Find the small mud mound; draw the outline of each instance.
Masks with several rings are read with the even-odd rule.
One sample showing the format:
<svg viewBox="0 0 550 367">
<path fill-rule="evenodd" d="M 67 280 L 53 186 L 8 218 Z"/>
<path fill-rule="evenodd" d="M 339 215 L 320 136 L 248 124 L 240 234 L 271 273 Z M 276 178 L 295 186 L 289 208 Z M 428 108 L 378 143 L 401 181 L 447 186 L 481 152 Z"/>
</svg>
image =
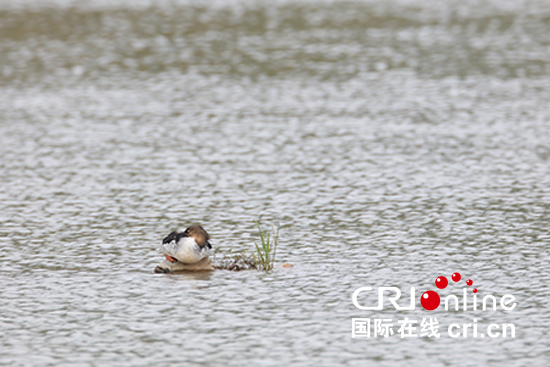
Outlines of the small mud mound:
<svg viewBox="0 0 550 367">
<path fill-rule="evenodd" d="M 239 254 L 227 254 L 219 261 L 215 261 L 216 270 L 217 269 L 234 271 L 249 270 L 261 270 L 262 266 L 261 262 L 253 255 Z"/>
</svg>

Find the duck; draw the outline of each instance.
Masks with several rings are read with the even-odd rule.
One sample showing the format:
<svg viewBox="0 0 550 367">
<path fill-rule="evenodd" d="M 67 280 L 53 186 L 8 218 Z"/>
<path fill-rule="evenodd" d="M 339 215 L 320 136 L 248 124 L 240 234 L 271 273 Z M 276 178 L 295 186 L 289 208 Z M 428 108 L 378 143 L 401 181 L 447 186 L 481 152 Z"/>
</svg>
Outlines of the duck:
<svg viewBox="0 0 550 367">
<path fill-rule="evenodd" d="M 194 225 L 187 228 L 173 231 L 163 239 L 159 249 L 161 253 L 165 256 L 165 260 L 158 264 L 154 270 L 155 273 L 171 273 L 191 271 L 210 271 L 215 270 L 215 266 L 210 257 L 213 253 L 212 246 L 210 242 L 210 236 L 202 226 L 198 225 Z"/>
</svg>

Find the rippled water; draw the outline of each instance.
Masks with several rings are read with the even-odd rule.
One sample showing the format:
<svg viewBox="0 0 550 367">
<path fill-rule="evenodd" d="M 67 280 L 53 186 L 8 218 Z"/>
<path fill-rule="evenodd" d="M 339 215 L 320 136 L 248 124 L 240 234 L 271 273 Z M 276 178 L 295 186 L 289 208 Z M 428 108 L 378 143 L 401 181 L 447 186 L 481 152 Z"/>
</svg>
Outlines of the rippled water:
<svg viewBox="0 0 550 367">
<path fill-rule="evenodd" d="M 102 2 L 7 0 L 0 5 L 0 362 L 10 366 L 120 365 L 273 366 L 457 365 L 548 366 L 550 362 L 549 272 L 550 168 L 550 5 L 543 1 L 513 1 L 263 2 Z M 195 223 L 203 224 L 221 252 L 251 250 L 255 221 L 282 224 L 278 263 L 291 262 L 295 267 L 266 273 L 217 271 L 209 274 L 164 275 L 151 272 L 162 259 L 157 249 L 160 240 L 173 229 Z M 513 294 L 518 301 L 515 311 L 424 311 L 418 300 L 421 293 L 434 288 L 435 277 L 457 272 L 474 281 L 480 296 Z M 438 317 L 441 338 L 402 338 L 398 336 L 351 339 L 352 317 L 392 319 Z M 361 286 L 397 286 L 407 295 L 410 286 L 417 288 L 415 311 L 360 311 L 352 303 L 351 294 Z M 446 331 L 451 323 L 471 323 L 475 317 L 480 325 L 514 323 L 516 338 L 451 338 Z M 461 293 L 456 286 L 439 294 Z"/>
</svg>

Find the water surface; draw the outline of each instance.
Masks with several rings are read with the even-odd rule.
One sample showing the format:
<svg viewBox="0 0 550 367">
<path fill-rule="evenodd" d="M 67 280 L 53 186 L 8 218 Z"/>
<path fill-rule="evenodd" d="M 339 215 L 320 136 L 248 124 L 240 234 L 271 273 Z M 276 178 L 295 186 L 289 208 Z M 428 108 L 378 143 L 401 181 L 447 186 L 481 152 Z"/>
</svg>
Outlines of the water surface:
<svg viewBox="0 0 550 367">
<path fill-rule="evenodd" d="M 389 365 L 548 366 L 550 359 L 549 278 L 550 160 L 550 58 L 548 44 L 550 8 L 544 1 L 491 1 L 287 2 L 125 2 L 9 1 L 0 5 L 0 349 L 0 364 L 12 366 L 148 366 L 152 365 L 227 366 L 341 366 Z M 292 262 L 295 267 L 266 273 L 255 272 L 168 275 L 151 273 L 161 258 L 157 245 L 170 230 L 196 223 L 204 225 L 221 251 L 253 250 L 254 220 L 282 225 L 278 262 Z M 406 293 L 412 285 L 420 293 L 433 288 L 436 277 L 457 272 L 474 281 L 480 296 L 514 294 L 518 304 L 514 311 L 424 311 L 417 299 L 415 311 L 360 311 L 352 305 L 351 294 L 360 286 L 398 286 Z M 439 318 L 441 338 L 351 338 L 351 318 L 399 318 Z M 450 338 L 446 330 L 451 323 L 471 323 L 475 317 L 480 325 L 514 323 L 516 338 Z M 455 285 L 440 295 L 461 292 Z"/>
</svg>

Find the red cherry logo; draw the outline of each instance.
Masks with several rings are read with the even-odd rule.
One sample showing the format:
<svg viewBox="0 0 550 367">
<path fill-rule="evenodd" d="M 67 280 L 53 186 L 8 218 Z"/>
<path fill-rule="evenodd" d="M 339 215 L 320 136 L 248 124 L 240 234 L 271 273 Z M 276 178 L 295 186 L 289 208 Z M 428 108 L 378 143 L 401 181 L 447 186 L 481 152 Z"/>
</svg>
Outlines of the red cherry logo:
<svg viewBox="0 0 550 367">
<path fill-rule="evenodd" d="M 428 291 L 423 293 L 420 300 L 422 305 L 425 309 L 430 311 L 436 309 L 440 304 L 440 298 L 438 294 L 435 292 L 430 290 Z"/>
<path fill-rule="evenodd" d="M 473 290 L 473 293 L 477 293 L 477 289 L 475 287 Z"/>
<path fill-rule="evenodd" d="M 442 276 L 441 276 L 436 279 L 435 284 L 437 288 L 442 289 L 446 288 L 448 284 L 448 281 L 446 277 Z"/>
<path fill-rule="evenodd" d="M 461 277 L 460 273 L 457 272 L 452 274 L 452 279 L 455 283 L 456 282 L 460 281 Z"/>
<path fill-rule="evenodd" d="M 473 282 L 471 279 L 468 279 L 466 282 L 467 285 L 470 286 L 474 283 Z"/>
</svg>

